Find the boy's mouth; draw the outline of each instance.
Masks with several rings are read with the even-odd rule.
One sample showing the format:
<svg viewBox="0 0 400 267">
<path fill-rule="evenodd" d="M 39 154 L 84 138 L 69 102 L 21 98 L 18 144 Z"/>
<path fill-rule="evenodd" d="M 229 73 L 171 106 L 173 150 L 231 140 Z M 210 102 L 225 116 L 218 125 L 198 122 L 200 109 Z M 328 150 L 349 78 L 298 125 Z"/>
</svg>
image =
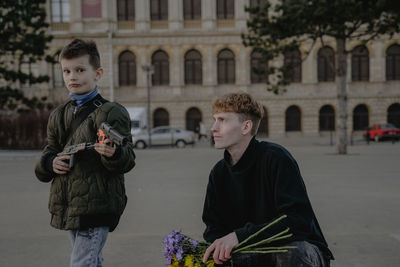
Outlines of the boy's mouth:
<svg viewBox="0 0 400 267">
<path fill-rule="evenodd" d="M 78 84 L 72 84 L 69 86 L 75 88 L 81 86 Z"/>
</svg>

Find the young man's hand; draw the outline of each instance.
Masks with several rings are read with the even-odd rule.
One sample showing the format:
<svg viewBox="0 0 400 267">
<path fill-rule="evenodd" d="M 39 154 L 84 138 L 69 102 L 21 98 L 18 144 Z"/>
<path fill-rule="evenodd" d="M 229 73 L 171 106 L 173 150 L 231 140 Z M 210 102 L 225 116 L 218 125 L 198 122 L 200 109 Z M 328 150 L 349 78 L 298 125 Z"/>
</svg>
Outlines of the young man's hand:
<svg viewBox="0 0 400 267">
<path fill-rule="evenodd" d="M 223 262 L 228 261 L 231 257 L 231 252 L 234 247 L 238 244 L 238 240 L 235 232 L 233 232 L 219 239 L 216 239 L 207 249 L 203 257 L 203 263 L 206 263 L 207 260 L 213 251 L 214 251 L 213 256 L 214 262 L 218 264 L 222 264 Z"/>
<path fill-rule="evenodd" d="M 54 158 L 52 163 L 53 171 L 57 174 L 61 174 L 59 175 L 66 174 L 70 169 L 69 170 L 69 165 L 67 162 L 70 160 L 71 156 L 69 155 L 65 155 L 61 156 L 58 156 Z"/>
<path fill-rule="evenodd" d="M 116 150 L 116 146 L 115 145 L 111 145 L 112 143 L 112 141 L 108 139 L 106 139 L 105 138 L 104 143 L 96 143 L 95 146 L 95 150 L 100 154 L 106 157 L 112 157 L 114 154 Z"/>
</svg>

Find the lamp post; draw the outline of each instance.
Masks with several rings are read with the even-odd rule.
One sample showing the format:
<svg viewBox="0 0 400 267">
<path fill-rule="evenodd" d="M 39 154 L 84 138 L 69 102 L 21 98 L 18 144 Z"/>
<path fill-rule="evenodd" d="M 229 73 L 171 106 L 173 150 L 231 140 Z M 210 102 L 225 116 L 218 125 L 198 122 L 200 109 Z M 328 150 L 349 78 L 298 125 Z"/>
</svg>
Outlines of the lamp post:
<svg viewBox="0 0 400 267">
<path fill-rule="evenodd" d="M 145 64 L 147 65 L 142 65 L 142 69 L 145 73 L 146 71 L 147 81 L 147 128 L 149 139 L 149 141 L 148 146 L 151 147 L 151 120 L 150 103 L 151 99 L 150 101 L 150 77 L 151 75 L 154 71 L 154 66 L 150 64 Z"/>
</svg>

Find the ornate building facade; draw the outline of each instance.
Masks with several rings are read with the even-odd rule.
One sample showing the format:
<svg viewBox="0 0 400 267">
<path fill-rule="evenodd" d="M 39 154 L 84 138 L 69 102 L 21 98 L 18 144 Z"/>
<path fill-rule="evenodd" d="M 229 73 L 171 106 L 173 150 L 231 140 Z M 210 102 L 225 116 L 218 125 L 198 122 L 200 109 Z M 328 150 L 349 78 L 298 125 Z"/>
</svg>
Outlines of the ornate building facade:
<svg viewBox="0 0 400 267">
<path fill-rule="evenodd" d="M 291 74 L 291 83 L 283 94 L 276 95 L 266 90 L 265 79 L 253 71 L 254 67 L 261 66 L 259 54 L 242 45 L 241 33 L 245 32 L 248 16 L 244 6 L 260 4 L 260 0 L 87 0 L 48 0 L 47 6 L 53 39 L 50 50 L 50 54 L 57 54 L 65 44 L 74 38 L 92 39 L 96 42 L 100 51 L 104 74 L 99 86 L 103 96 L 127 106 L 146 107 L 150 89 L 150 103 L 153 125 L 174 125 L 193 130 L 202 119 L 209 128 L 212 124 L 211 103 L 215 97 L 231 92 L 244 91 L 250 93 L 264 106 L 265 115 L 259 131 L 270 136 L 295 135 L 317 136 L 336 131 L 337 95 L 334 70 L 335 41 L 328 41 L 323 46 L 316 46 L 307 57 Z M 380 39 L 370 42 L 365 46 L 355 41 L 348 44 L 347 48 L 350 52 L 348 59 L 348 126 L 349 132 L 362 130 L 370 124 L 391 122 L 400 127 L 400 39 L 398 35 L 391 39 Z M 55 102 L 61 102 L 69 96 L 63 84 L 59 64 L 49 65 L 44 63 L 37 68 L 51 75 L 51 82 L 36 89 L 35 94 L 48 97 Z M 297 62 L 305 54 L 301 47 L 300 50 L 284 55 L 281 60 L 282 64 Z M 147 83 L 147 73 L 143 67 L 150 64 L 155 68 L 150 77 L 151 85 Z"/>
</svg>

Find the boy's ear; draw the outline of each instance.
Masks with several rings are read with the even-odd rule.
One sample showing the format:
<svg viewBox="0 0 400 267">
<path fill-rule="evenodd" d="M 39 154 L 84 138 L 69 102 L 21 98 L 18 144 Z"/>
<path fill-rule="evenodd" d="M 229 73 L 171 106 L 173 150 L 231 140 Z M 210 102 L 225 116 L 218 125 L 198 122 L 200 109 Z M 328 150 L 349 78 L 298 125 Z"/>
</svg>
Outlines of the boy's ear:
<svg viewBox="0 0 400 267">
<path fill-rule="evenodd" d="M 242 127 L 242 135 L 246 135 L 246 134 L 250 133 L 253 126 L 253 122 L 251 120 L 247 120 L 243 122 Z"/>
<path fill-rule="evenodd" d="M 95 79 L 97 81 L 102 77 L 104 70 L 104 69 L 100 67 L 96 70 L 96 74 Z"/>
</svg>

